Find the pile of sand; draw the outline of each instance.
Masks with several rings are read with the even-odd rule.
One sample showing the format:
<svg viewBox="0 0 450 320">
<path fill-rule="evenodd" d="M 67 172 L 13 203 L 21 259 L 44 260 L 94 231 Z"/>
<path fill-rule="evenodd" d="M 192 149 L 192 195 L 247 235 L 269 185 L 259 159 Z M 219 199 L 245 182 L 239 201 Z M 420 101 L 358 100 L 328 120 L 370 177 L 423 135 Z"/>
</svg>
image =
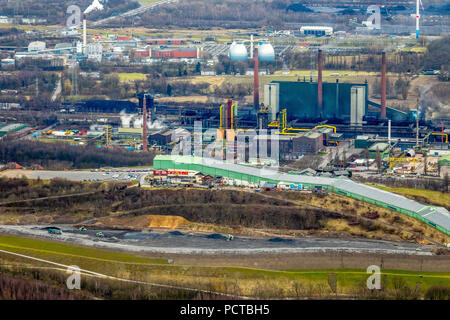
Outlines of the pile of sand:
<svg viewBox="0 0 450 320">
<path fill-rule="evenodd" d="M 106 228 L 122 229 L 141 230 L 149 228 L 165 228 L 174 229 L 189 224 L 189 221 L 179 216 L 165 215 L 140 215 L 142 216 L 126 217 L 104 217 L 99 219 L 94 225 L 99 226 Z"/>
</svg>

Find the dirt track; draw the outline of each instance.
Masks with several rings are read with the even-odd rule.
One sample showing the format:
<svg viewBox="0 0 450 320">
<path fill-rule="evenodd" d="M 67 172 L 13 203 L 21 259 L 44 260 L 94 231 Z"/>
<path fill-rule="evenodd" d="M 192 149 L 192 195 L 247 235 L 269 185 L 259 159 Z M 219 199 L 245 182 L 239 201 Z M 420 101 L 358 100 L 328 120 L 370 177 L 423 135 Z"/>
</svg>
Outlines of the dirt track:
<svg viewBox="0 0 450 320">
<path fill-rule="evenodd" d="M 381 269 L 392 270 L 424 271 L 435 272 L 449 272 L 450 268 L 450 256 L 425 256 L 378 254 L 368 254 L 360 253 L 356 254 L 346 253 L 337 253 L 328 252 L 324 253 L 292 253 L 286 254 L 282 253 L 270 254 L 246 255 L 202 255 L 144 254 L 156 258 L 169 258 L 174 260 L 174 264 L 179 265 L 206 266 L 236 266 L 256 268 L 276 270 L 303 270 L 338 269 L 365 269 L 371 265 L 376 265 L 381 267 Z"/>
<path fill-rule="evenodd" d="M 275 254 L 319 253 L 352 254 L 380 254 L 395 255 L 432 256 L 431 250 L 434 246 L 421 246 L 421 250 L 417 251 L 418 244 L 407 242 L 401 243 L 375 240 L 301 237 L 288 239 L 282 238 L 258 238 L 236 237 L 231 241 L 227 241 L 225 236 L 217 233 L 209 234 L 197 234 L 174 231 L 165 233 L 157 232 L 145 232 L 122 230 L 102 230 L 104 237 L 100 238 L 96 237 L 96 233 L 101 230 L 90 229 L 86 231 L 82 231 L 67 225 L 59 225 L 62 231 L 61 235 L 50 235 L 43 226 L 32 225 L 26 226 L 2 225 L 0 229 L 1 233 L 30 237 L 34 237 L 59 241 L 79 245 L 114 250 L 120 250 L 133 252 L 157 254 L 184 255 L 198 255 L 213 256 L 218 255 L 241 256 Z"/>
</svg>

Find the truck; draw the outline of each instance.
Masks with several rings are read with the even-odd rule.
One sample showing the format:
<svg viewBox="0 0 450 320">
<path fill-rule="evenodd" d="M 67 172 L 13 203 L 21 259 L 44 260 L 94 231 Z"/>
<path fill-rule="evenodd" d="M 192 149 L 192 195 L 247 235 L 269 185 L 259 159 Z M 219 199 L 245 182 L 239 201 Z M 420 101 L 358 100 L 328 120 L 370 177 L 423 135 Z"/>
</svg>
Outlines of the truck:
<svg viewBox="0 0 450 320">
<path fill-rule="evenodd" d="M 49 234 L 61 235 L 62 233 L 62 231 L 58 229 L 53 228 L 49 228 L 48 231 Z"/>
</svg>

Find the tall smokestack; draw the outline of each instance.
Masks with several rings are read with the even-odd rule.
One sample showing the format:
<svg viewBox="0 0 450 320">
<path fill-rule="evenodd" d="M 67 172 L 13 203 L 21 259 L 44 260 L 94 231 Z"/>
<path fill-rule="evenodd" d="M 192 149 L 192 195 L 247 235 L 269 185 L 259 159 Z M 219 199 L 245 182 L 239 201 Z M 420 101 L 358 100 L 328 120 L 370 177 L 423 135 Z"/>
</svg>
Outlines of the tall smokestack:
<svg viewBox="0 0 450 320">
<path fill-rule="evenodd" d="M 420 16 L 420 10 L 419 8 L 420 0 L 416 0 L 416 39 L 419 39 L 419 32 Z"/>
<path fill-rule="evenodd" d="M 83 50 L 84 54 L 86 52 L 87 38 L 87 25 L 86 16 L 84 13 L 83 18 Z"/>
<path fill-rule="evenodd" d="M 382 70 L 381 89 L 381 118 L 384 119 L 386 118 L 386 53 L 384 52 L 382 52 Z"/>
<path fill-rule="evenodd" d="M 389 118 L 388 123 L 388 142 L 390 146 L 391 143 L 391 121 Z"/>
<path fill-rule="evenodd" d="M 322 116 L 323 110 L 322 111 L 323 105 L 323 100 L 322 81 L 323 61 L 322 50 L 319 49 L 318 52 L 318 111 L 320 115 L 321 116 Z"/>
<path fill-rule="evenodd" d="M 232 116 L 232 100 L 231 98 L 227 100 L 227 120 L 226 129 L 233 129 L 231 128 Z"/>
<path fill-rule="evenodd" d="M 143 125 L 142 136 L 143 152 L 147 152 L 148 151 L 147 130 L 147 96 L 145 93 L 143 96 Z"/>
<path fill-rule="evenodd" d="M 258 48 L 254 48 L 254 106 L 255 110 L 259 110 L 259 65 Z"/>
<path fill-rule="evenodd" d="M 250 56 L 251 60 L 253 58 L 254 48 L 254 41 L 253 34 L 251 35 L 250 46 Z"/>
</svg>

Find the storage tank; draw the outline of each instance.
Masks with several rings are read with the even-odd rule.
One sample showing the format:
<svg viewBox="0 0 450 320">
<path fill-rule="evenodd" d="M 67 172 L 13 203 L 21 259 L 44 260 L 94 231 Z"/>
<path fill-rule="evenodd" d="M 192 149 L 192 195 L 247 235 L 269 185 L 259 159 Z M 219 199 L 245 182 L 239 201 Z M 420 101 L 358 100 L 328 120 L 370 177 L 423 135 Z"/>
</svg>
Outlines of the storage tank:
<svg viewBox="0 0 450 320">
<path fill-rule="evenodd" d="M 247 49 L 243 43 L 241 43 L 233 42 L 231 46 L 230 47 L 229 52 L 228 54 L 232 61 L 240 61 L 247 60 L 248 58 L 248 54 Z"/>
<path fill-rule="evenodd" d="M 41 41 L 33 41 L 35 42 L 31 42 L 28 47 L 28 52 L 38 51 L 42 51 L 46 49 L 46 43 Z"/>
<path fill-rule="evenodd" d="M 258 46 L 258 57 L 260 61 L 274 61 L 275 57 L 275 54 L 273 46 L 269 43 L 260 43 Z"/>
</svg>

